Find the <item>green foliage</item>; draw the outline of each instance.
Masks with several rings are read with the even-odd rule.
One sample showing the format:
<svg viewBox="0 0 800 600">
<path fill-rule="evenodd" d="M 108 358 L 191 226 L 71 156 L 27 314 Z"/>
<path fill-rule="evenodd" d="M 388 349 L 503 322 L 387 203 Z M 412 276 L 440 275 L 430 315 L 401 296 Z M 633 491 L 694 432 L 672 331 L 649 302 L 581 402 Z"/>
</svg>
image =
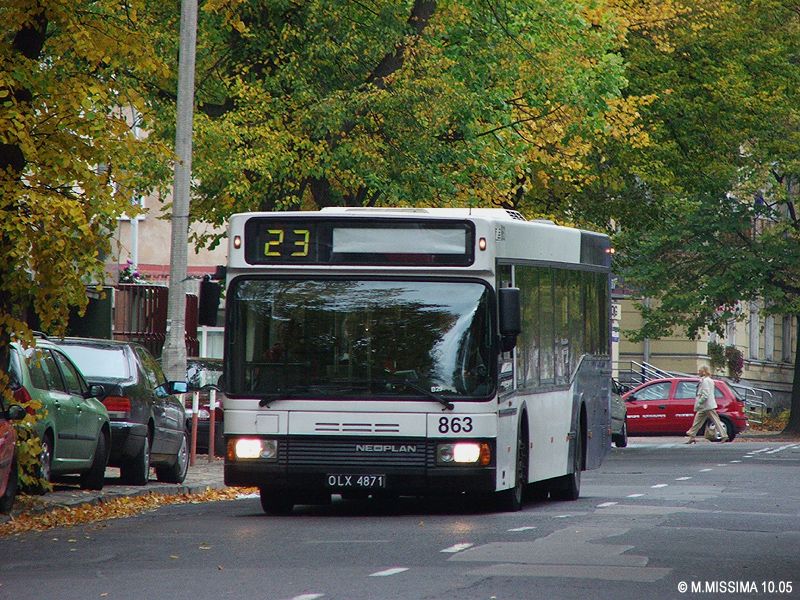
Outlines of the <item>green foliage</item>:
<svg viewBox="0 0 800 600">
<path fill-rule="evenodd" d="M 582 171 L 586 142 L 609 128 L 605 114 L 625 84 L 621 58 L 616 52 L 617 22 L 608 15 L 573 0 L 531 0 L 509 3 L 380 0 L 368 3 L 345 0 L 296 2 L 245 0 L 234 2 L 215 1 L 204 6 L 198 39 L 198 113 L 195 120 L 193 217 L 219 226 L 234 211 L 312 208 L 333 205 L 407 205 L 470 206 L 515 205 L 524 191 L 548 169 L 565 173 Z M 172 100 L 164 95 L 154 133 L 166 142 L 172 135 Z M 165 55 L 174 56 L 174 47 L 164 46 Z M 202 237 L 197 242 L 215 243 Z"/>
<path fill-rule="evenodd" d="M 710 341 L 708 344 L 708 348 L 707 352 L 710 360 L 710 367 L 713 372 L 717 372 L 726 366 L 725 353 L 725 348 L 720 344 Z"/>
<path fill-rule="evenodd" d="M 645 310 L 641 336 L 655 338 L 683 330 L 692 338 L 708 328 L 721 334 L 727 321 L 740 318 L 739 302 L 762 299 L 770 314 L 795 314 L 800 308 L 797 281 L 800 276 L 800 226 L 794 207 L 798 169 L 796 149 L 800 140 L 800 64 L 792 58 L 800 44 L 800 15 L 788 4 L 772 0 L 711 2 L 692 0 L 654 36 L 642 30 L 631 31 L 626 41 L 628 94 L 656 99 L 640 108 L 641 117 L 651 142 L 636 157 L 626 147 L 611 147 L 606 169 L 597 181 L 603 183 L 585 192 L 587 210 L 607 199 L 620 232 L 615 239 L 617 272 L 644 298 L 654 299 Z"/>
<path fill-rule="evenodd" d="M 728 370 L 728 375 L 736 382 L 740 381 L 741 375 L 743 370 L 744 362 L 743 354 L 739 349 L 734 346 L 727 346 L 725 349 L 725 360 Z"/>
</svg>

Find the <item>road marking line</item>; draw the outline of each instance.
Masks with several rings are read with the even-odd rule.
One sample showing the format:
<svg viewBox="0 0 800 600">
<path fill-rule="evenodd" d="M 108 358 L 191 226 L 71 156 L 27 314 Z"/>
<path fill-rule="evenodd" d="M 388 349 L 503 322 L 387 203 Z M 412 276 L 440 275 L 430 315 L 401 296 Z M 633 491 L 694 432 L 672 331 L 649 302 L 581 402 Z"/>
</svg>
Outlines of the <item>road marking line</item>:
<svg viewBox="0 0 800 600">
<path fill-rule="evenodd" d="M 618 504 L 617 502 L 606 502 L 598 505 L 596 506 L 599 508 L 607 507 L 612 506 Z"/>
<path fill-rule="evenodd" d="M 405 571 L 410 570 L 408 568 L 398 567 L 396 568 L 392 568 L 370 574 L 369 577 L 378 577 L 389 576 L 401 573 Z"/>
<path fill-rule="evenodd" d="M 636 494 L 631 494 L 626 497 L 630 498 L 636 498 L 644 496 L 644 494 L 638 493 Z"/>
<path fill-rule="evenodd" d="M 456 553 L 469 548 L 474 545 L 471 543 L 459 543 L 461 544 L 456 544 L 450 547 L 440 550 L 440 552 L 445 553 Z"/>
<path fill-rule="evenodd" d="M 537 527 L 533 526 L 524 526 L 522 527 L 514 528 L 507 530 L 510 532 L 520 532 L 537 529 Z"/>
<path fill-rule="evenodd" d="M 714 469 L 708 468 L 704 469 L 701 469 L 700 472 L 709 472 L 713 470 Z"/>
<path fill-rule="evenodd" d="M 743 461 L 739 460 L 731 460 L 730 463 L 740 463 Z"/>
<path fill-rule="evenodd" d="M 764 448 L 756 450 L 750 452 L 750 454 L 757 454 L 769 451 L 773 448 L 769 447 L 766 447 L 768 448 Z"/>
<path fill-rule="evenodd" d="M 794 445 L 785 445 L 783 446 L 778 448 L 767 452 L 769 454 L 774 454 L 776 453 L 792 447 Z"/>
<path fill-rule="evenodd" d="M 571 517 L 571 515 L 567 514 L 563 515 L 558 515 L 553 518 L 555 518 L 562 519 Z"/>
<path fill-rule="evenodd" d="M 686 481 L 692 479 L 692 477 L 690 476 L 683 476 L 685 477 L 681 477 L 674 479 L 677 481 Z"/>
<path fill-rule="evenodd" d="M 659 488 L 663 488 L 668 486 L 668 484 L 662 484 L 664 483 L 660 484 L 653 485 L 650 487 L 654 489 Z"/>
<path fill-rule="evenodd" d="M 320 598 L 324 597 L 324 594 L 305 594 L 297 596 L 296 596 L 290 599 L 291 600 L 316 600 Z"/>
</svg>

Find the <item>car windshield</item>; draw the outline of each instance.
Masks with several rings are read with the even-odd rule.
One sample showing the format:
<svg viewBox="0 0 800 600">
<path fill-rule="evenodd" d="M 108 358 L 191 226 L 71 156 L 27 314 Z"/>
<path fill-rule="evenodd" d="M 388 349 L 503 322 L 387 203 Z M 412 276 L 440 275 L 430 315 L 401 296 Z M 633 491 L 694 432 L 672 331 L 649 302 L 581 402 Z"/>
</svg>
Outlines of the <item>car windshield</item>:
<svg viewBox="0 0 800 600">
<path fill-rule="evenodd" d="M 484 398 L 493 393 L 496 363 L 492 356 L 494 333 L 489 288 L 481 282 L 342 280 L 239 280 L 230 293 L 229 347 L 225 354 L 236 357 L 227 364 L 228 393 L 266 397 L 419 398 L 421 389 L 428 394 Z"/>
<path fill-rule="evenodd" d="M 131 377 L 128 361 L 123 347 L 103 347 L 65 344 L 60 347 L 73 361 L 86 378 L 91 379 L 125 380 Z"/>
</svg>

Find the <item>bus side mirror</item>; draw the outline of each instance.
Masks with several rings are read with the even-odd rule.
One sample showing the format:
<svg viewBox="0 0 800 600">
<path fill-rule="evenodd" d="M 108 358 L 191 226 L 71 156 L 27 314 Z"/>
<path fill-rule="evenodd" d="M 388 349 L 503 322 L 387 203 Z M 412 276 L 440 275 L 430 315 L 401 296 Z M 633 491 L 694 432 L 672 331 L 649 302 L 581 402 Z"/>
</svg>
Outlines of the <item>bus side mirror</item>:
<svg viewBox="0 0 800 600">
<path fill-rule="evenodd" d="M 211 281 L 207 274 L 200 283 L 198 307 L 198 324 L 206 326 L 217 326 L 217 316 L 221 292 L 221 285 L 217 282 Z"/>
<path fill-rule="evenodd" d="M 520 290 L 517 288 L 501 288 L 498 290 L 499 296 L 499 323 L 501 339 L 501 351 L 507 352 L 513 349 L 516 344 L 516 339 L 521 331 L 521 319 Z"/>
</svg>

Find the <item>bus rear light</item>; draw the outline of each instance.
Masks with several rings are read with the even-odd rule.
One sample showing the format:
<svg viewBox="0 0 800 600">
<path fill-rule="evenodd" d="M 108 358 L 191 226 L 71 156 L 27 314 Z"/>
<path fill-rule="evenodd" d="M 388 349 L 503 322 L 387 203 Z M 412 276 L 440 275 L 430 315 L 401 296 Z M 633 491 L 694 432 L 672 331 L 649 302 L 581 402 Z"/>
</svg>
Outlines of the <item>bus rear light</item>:
<svg viewBox="0 0 800 600">
<path fill-rule="evenodd" d="M 438 464 L 442 465 L 467 464 L 487 466 L 491 463 L 491 448 L 488 442 L 459 442 L 453 443 L 438 444 L 437 448 L 436 459 Z"/>
<path fill-rule="evenodd" d="M 130 399 L 125 397 L 113 396 L 106 396 L 102 401 L 108 412 L 110 419 L 118 419 L 116 420 L 126 419 L 130 417 L 131 408 Z"/>
<path fill-rule="evenodd" d="M 267 439 L 245 438 L 229 439 L 228 448 L 228 456 L 231 460 L 238 459 L 258 459 L 273 460 L 277 459 L 277 455 L 278 447 L 277 440 Z"/>
</svg>

